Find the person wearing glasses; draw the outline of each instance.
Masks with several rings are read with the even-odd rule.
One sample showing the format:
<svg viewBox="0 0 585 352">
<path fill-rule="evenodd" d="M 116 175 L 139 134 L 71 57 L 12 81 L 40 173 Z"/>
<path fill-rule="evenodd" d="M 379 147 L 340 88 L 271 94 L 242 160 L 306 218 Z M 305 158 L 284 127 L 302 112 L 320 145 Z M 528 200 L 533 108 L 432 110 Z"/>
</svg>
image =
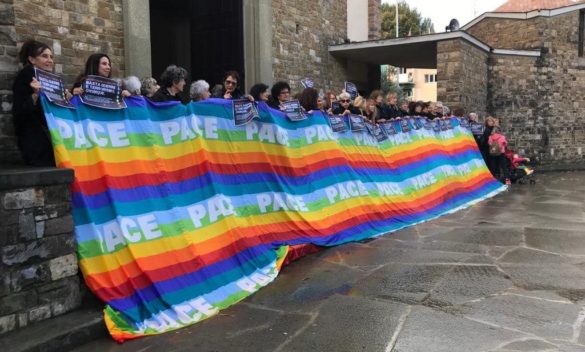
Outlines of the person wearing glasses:
<svg viewBox="0 0 585 352">
<path fill-rule="evenodd" d="M 271 96 L 268 103 L 269 106 L 275 109 L 280 110 L 280 104 L 290 100 L 291 89 L 289 84 L 284 81 L 279 81 L 274 84 L 271 89 Z"/>
<path fill-rule="evenodd" d="M 338 100 L 339 104 L 340 102 L 340 107 L 336 108 L 333 112 L 334 115 L 343 115 L 354 114 L 361 115 L 360 111 L 351 104 L 351 98 L 350 94 L 346 92 L 343 92 L 339 95 Z"/>
<path fill-rule="evenodd" d="M 240 81 L 240 76 L 238 72 L 234 70 L 230 70 L 232 71 L 228 71 L 224 74 L 223 81 L 223 88 L 220 94 L 216 93 L 217 94 L 212 97 L 217 98 L 221 98 L 229 100 L 241 99 L 246 96 L 239 90 L 238 85 Z"/>
</svg>

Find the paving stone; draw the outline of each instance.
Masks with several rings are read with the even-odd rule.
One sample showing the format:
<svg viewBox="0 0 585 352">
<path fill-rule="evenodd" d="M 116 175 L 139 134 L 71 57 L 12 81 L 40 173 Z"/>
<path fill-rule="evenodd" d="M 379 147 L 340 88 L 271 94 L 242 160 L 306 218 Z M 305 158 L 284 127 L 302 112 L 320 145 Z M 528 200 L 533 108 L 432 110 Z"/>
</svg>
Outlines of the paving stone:
<svg viewBox="0 0 585 352">
<path fill-rule="evenodd" d="M 561 296 L 555 292 L 550 291 L 536 290 L 530 291 L 515 287 L 505 291 L 507 292 L 503 294 L 510 295 L 515 295 L 545 300 L 561 303 L 572 304 L 571 300 L 570 300 L 565 297 Z"/>
<path fill-rule="evenodd" d="M 555 350 L 556 346 L 542 340 L 538 340 L 528 339 L 529 340 L 519 341 L 513 342 L 509 344 L 502 347 L 502 350 L 511 351 L 523 351 L 527 352 L 546 351 Z"/>
<path fill-rule="evenodd" d="M 452 269 L 452 266 L 444 265 L 419 265 L 397 264 L 390 264 L 377 270 L 369 276 L 356 283 L 350 293 L 353 296 L 365 296 L 396 300 L 413 304 L 422 302 L 427 297 L 431 290 Z"/>
<path fill-rule="evenodd" d="M 350 352 L 359 351 L 384 351 L 399 324 L 401 316 L 407 311 L 408 306 L 401 304 L 375 301 L 359 297 L 350 297 L 337 295 L 327 300 L 318 311 L 317 318 L 303 331 L 290 342 L 283 350 L 288 351 L 346 351 Z"/>
<path fill-rule="evenodd" d="M 485 351 L 495 348 L 508 341 L 513 341 L 526 336 L 522 333 L 498 328 L 439 311 L 424 307 L 416 306 L 412 310 L 398 336 L 393 352 L 458 352 Z"/>
<path fill-rule="evenodd" d="M 462 311 L 467 316 L 471 318 L 487 322 L 505 328 L 518 330 L 546 338 L 554 338 L 567 340 L 571 340 L 573 333 L 573 324 L 579 313 L 580 307 L 573 304 L 566 304 L 510 295 L 503 295 L 488 298 L 480 301 L 466 304 L 462 307 Z"/>
<path fill-rule="evenodd" d="M 483 254 L 487 252 L 486 247 L 480 245 L 454 242 L 442 241 L 418 242 L 409 241 L 392 239 L 393 238 L 380 238 L 375 241 L 368 244 L 368 245 L 373 247 L 382 246 L 390 248 L 420 249 L 427 250 L 433 250 L 446 252 L 465 253 Z"/>
<path fill-rule="evenodd" d="M 504 272 L 510 276 L 516 285 L 522 288 L 530 290 L 585 290 L 585 271 L 573 265 L 567 264 L 532 265 L 512 264 L 500 264 L 499 266 Z"/>
<path fill-rule="evenodd" d="M 269 285 L 248 298 L 246 302 L 265 306 L 276 309 L 285 309 L 289 311 L 302 311 L 313 310 L 325 300 L 335 294 L 346 294 L 358 280 L 368 275 L 366 271 L 350 268 L 336 264 L 322 261 L 312 256 L 295 262 L 283 268 L 273 284 Z"/>
<path fill-rule="evenodd" d="M 527 248 L 517 248 L 508 252 L 499 259 L 498 262 L 503 263 L 531 264 L 537 265 L 556 264 L 568 264 L 571 262 L 562 256 L 551 253 L 544 252 Z"/>
<path fill-rule="evenodd" d="M 526 245 L 529 247 L 535 248 L 562 254 L 585 255 L 585 231 L 567 231 L 552 229 L 526 228 Z"/>
<path fill-rule="evenodd" d="M 435 240 L 468 243 L 492 246 L 517 246 L 522 242 L 523 236 L 523 229 L 519 228 L 501 228 L 503 227 L 489 228 L 484 227 L 479 229 L 463 228 L 457 228 L 446 234 L 428 237 L 423 240 L 426 241 L 430 241 Z"/>
<path fill-rule="evenodd" d="M 273 351 L 288 340 L 311 321 L 311 315 L 286 313 L 255 307 L 244 304 L 238 304 L 223 311 L 218 315 L 195 325 L 164 334 L 126 342 L 121 345 L 113 343 L 110 337 L 81 347 L 75 351 L 129 351 L 240 351 L 244 352 Z"/>
<path fill-rule="evenodd" d="M 456 266 L 441 280 L 440 284 L 432 290 L 429 301 L 436 304 L 460 304 L 468 301 L 486 297 L 503 291 L 513 286 L 513 283 L 501 272 L 495 266 Z"/>
</svg>

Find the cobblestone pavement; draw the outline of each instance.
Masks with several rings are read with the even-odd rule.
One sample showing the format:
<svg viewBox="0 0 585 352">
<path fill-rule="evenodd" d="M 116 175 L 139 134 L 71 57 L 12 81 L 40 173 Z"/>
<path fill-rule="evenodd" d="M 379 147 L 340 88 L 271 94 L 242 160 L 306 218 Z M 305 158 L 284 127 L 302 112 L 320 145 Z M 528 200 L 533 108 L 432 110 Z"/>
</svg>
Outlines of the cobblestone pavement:
<svg viewBox="0 0 585 352">
<path fill-rule="evenodd" d="M 78 351 L 415 351 L 494 351 L 585 351 L 585 190 L 585 173 L 552 173 L 537 176 L 537 185 L 515 185 L 507 192 L 470 208 L 445 217 L 366 242 L 343 245 L 303 258 L 284 269 L 275 282 L 244 301 L 204 322 L 178 331 L 119 344 L 105 338 L 81 347 Z"/>
</svg>

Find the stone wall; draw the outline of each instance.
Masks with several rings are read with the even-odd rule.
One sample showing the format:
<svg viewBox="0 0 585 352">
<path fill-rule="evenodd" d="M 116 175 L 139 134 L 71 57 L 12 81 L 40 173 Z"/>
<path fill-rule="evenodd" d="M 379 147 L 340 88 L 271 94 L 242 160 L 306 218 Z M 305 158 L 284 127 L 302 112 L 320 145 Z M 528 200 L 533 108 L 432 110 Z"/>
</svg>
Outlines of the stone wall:
<svg viewBox="0 0 585 352">
<path fill-rule="evenodd" d="M 377 40 L 381 38 L 381 0 L 368 0 L 368 40 Z"/>
<path fill-rule="evenodd" d="M 69 187 L 73 179 L 72 170 L 54 170 L 56 180 L 63 180 L 53 185 L 0 190 L 0 217 L 2 224 L 0 231 L 0 334 L 27 326 L 27 325 L 65 313 L 79 307 L 81 300 L 76 249 L 73 232 L 73 222 L 71 214 L 71 197 Z M 36 172 L 30 176 L 37 182 L 43 176 Z M 2 186 L 6 186 L 8 182 L 2 177 Z M 17 183 L 24 177 L 16 175 Z"/>
<path fill-rule="evenodd" d="M 104 52 L 112 59 L 113 77 L 124 76 L 124 31 L 122 13 L 122 0 L 12 0 L 0 0 L 0 98 L 2 103 L 0 113 L 0 164 L 12 164 L 21 162 L 20 154 L 17 149 L 11 113 L 12 99 L 11 87 L 13 78 L 19 68 L 17 64 L 17 42 L 19 46 L 27 39 L 36 39 L 46 43 L 53 49 L 55 56 L 55 72 L 63 75 L 66 86 L 71 87 L 76 76 L 83 71 L 86 58 L 93 53 Z"/>
<path fill-rule="evenodd" d="M 17 163 L 21 161 L 21 157 L 16 145 L 16 139 L 14 135 L 14 129 L 11 112 L 12 104 L 12 83 L 18 68 L 16 56 L 17 56 L 17 37 L 15 27 L 15 17 L 13 7 L 13 0 L 0 0 L 0 104 L 0 164 Z"/>
<path fill-rule="evenodd" d="M 560 161 L 583 161 L 583 150 L 585 146 L 585 123 L 582 118 L 585 114 L 585 58 L 578 58 L 578 11 L 549 18 L 540 18 L 523 21 L 500 20 L 502 25 L 497 26 L 494 19 L 484 20 L 471 29 L 480 33 L 488 31 L 488 25 L 499 31 L 497 36 L 481 38 L 497 48 L 536 49 L 541 51 L 541 58 L 507 57 L 495 54 L 490 61 L 489 87 L 490 87 L 488 108 L 489 113 L 501 118 L 504 131 L 508 136 L 512 147 L 529 156 L 545 163 L 552 163 Z M 528 41 L 527 45 L 522 45 L 522 40 Z M 527 33 L 533 33 L 526 37 Z"/>
<path fill-rule="evenodd" d="M 290 82 L 292 90 L 297 91 L 301 90 L 300 79 L 307 77 L 313 78 L 316 87 L 321 88 L 325 91 L 332 89 L 338 92 L 342 89 L 343 83 L 346 79 L 345 62 L 335 58 L 328 53 L 328 45 L 343 43 L 347 35 L 347 8 L 346 1 L 328 0 L 272 0 L 273 18 L 273 81 L 286 80 Z"/>
<path fill-rule="evenodd" d="M 483 115 L 487 110 L 488 78 L 488 53 L 460 39 L 437 42 L 437 100 L 452 108 L 460 106 L 465 108 L 467 112 L 476 112 Z"/>
<path fill-rule="evenodd" d="M 538 17 L 527 20 L 498 18 L 486 18 L 467 30 L 465 31 L 493 48 L 504 49 L 516 49 L 529 50 L 540 49 L 543 41 L 542 36 L 542 27 L 547 18 Z"/>
</svg>

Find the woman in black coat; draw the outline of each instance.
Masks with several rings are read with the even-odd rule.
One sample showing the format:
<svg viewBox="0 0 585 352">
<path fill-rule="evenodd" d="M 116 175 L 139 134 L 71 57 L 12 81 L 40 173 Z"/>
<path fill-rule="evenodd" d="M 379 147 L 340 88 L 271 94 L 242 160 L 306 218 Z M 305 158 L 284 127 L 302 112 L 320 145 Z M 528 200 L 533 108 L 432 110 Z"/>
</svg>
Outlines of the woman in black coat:
<svg viewBox="0 0 585 352">
<path fill-rule="evenodd" d="M 24 67 L 18 73 L 13 84 L 13 103 L 12 110 L 16 135 L 18 139 L 18 146 L 26 164 L 37 166 L 55 166 L 55 162 L 51 139 L 42 107 L 39 100 L 40 84 L 35 77 L 35 68 L 52 72 L 54 67 L 53 52 L 46 44 L 33 40 L 29 40 L 23 44 L 19 54 L 19 60 Z"/>
</svg>

